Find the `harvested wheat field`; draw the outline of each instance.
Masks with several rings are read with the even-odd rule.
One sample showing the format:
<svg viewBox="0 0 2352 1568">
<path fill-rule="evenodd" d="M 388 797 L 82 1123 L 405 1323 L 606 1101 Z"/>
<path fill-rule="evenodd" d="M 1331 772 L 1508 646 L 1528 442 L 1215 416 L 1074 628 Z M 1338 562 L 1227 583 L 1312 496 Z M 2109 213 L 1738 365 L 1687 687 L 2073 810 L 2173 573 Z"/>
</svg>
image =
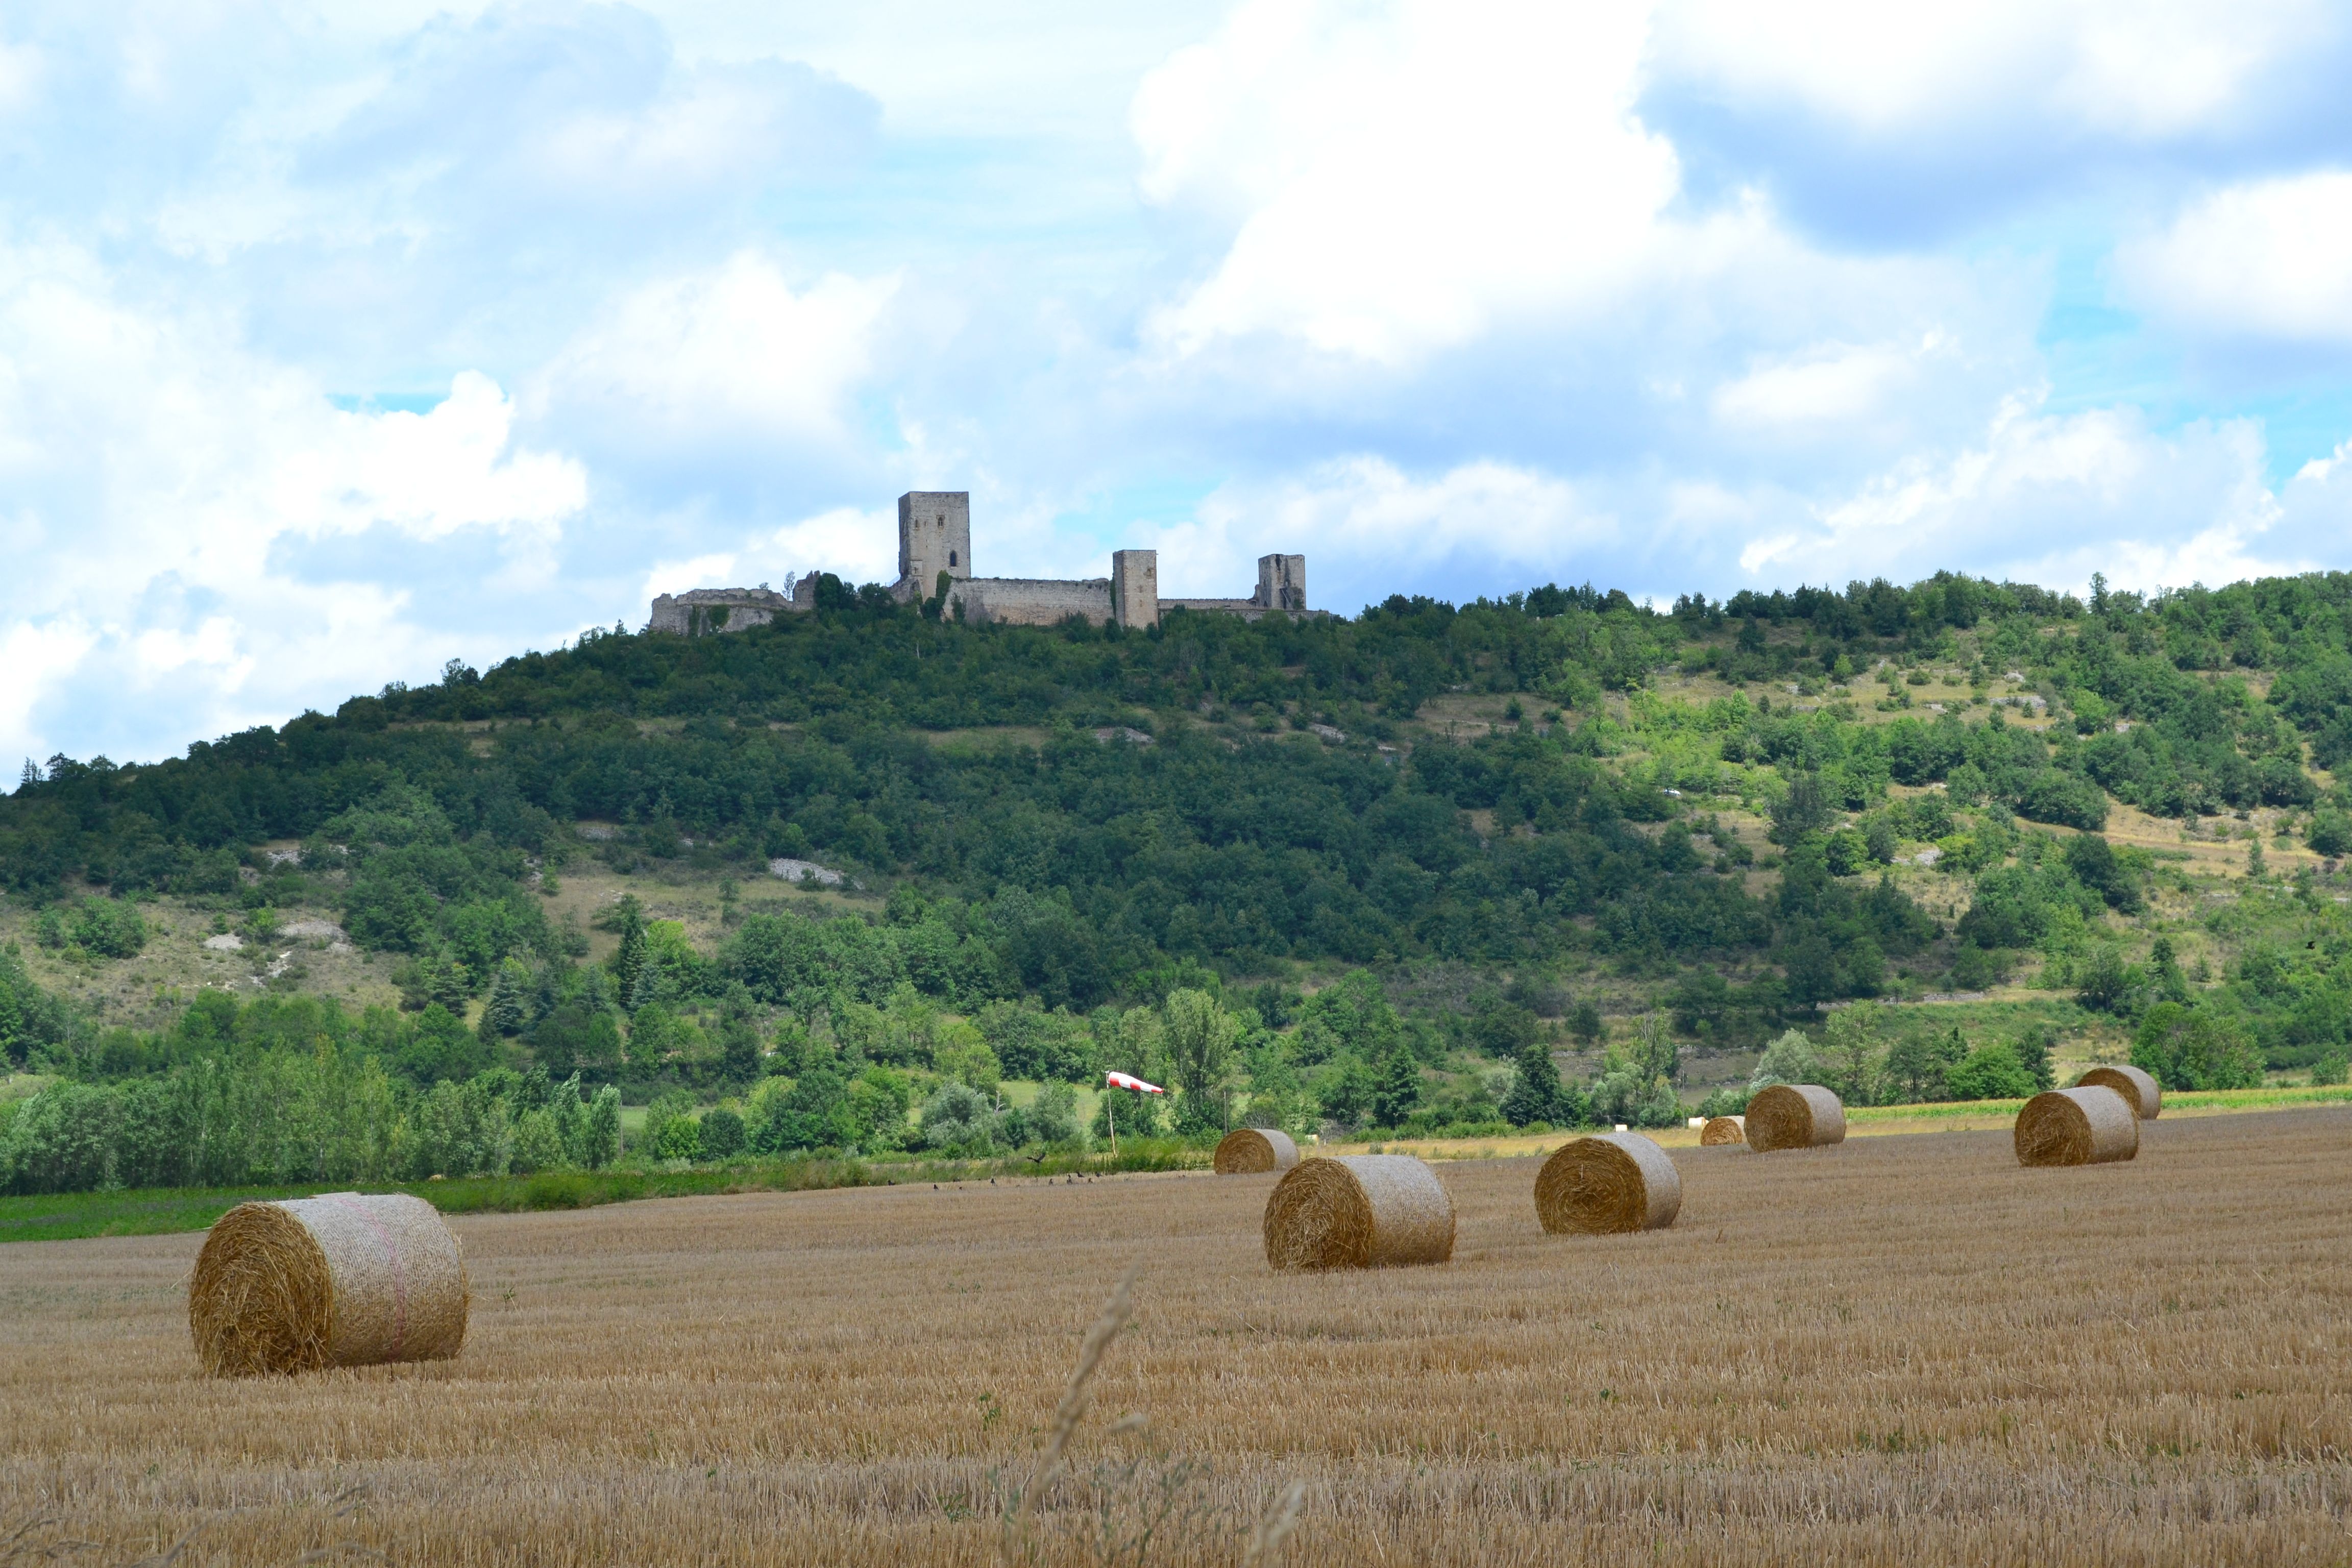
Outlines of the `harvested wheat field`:
<svg viewBox="0 0 2352 1568">
<path fill-rule="evenodd" d="M 1301 1485 L 1295 1532 L 1258 1561 L 1294 1563 L 2175 1563 L 2346 1561 L 2352 1517 L 2352 1111 L 2318 1110 L 2146 1124 L 2136 1162 L 2057 1170 L 2021 1169 L 2002 1131 L 1872 1139 L 1762 1158 L 1741 1147 L 1675 1150 L 1685 1195 L 1673 1228 L 1601 1238 L 1545 1236 L 1528 1207 L 1531 1159 L 1442 1165 L 1460 1215 L 1457 1250 L 1443 1267 L 1278 1275 L 1259 1241 L 1265 1184 L 1192 1176 L 671 1200 L 563 1215 L 459 1218 L 475 1310 L 458 1359 L 278 1377 L 206 1380 L 190 1346 L 183 1291 L 199 1236 L 17 1245 L 0 1250 L 0 1552 L 95 1542 L 66 1562 L 126 1563 L 184 1542 L 180 1565 L 381 1559 L 408 1564 L 1098 1563 L 1149 1524 L 1149 1563 L 1241 1563 L 1270 1506 Z M 1086 1328 L 1139 1251 L 1131 1324 L 1105 1357 L 1063 1479 L 1007 1548 L 1003 1491 L 1030 1474 Z"/>
</svg>

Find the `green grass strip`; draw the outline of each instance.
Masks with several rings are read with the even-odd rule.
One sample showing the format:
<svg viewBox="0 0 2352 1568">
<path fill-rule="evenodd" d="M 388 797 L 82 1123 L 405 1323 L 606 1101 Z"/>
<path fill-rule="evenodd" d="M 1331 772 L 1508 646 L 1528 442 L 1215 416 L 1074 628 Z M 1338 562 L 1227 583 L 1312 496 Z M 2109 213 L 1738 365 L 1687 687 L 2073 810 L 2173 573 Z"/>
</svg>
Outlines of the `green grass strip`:
<svg viewBox="0 0 2352 1568">
<path fill-rule="evenodd" d="M 1116 1160 L 1107 1153 L 958 1161 L 890 1157 L 859 1160 L 813 1157 L 747 1162 L 676 1171 L 633 1167 L 595 1172 L 568 1171 L 422 1183 L 358 1184 L 372 1192 L 412 1192 L 447 1214 L 510 1213 L 585 1208 L 641 1199 L 1055 1175 L 1205 1168 L 1208 1153 L 1171 1141 L 1127 1142 Z M 0 1243 L 177 1233 L 205 1229 L 239 1203 L 312 1195 L 335 1184 L 312 1182 L 204 1189 L 124 1190 L 0 1198 Z"/>
</svg>

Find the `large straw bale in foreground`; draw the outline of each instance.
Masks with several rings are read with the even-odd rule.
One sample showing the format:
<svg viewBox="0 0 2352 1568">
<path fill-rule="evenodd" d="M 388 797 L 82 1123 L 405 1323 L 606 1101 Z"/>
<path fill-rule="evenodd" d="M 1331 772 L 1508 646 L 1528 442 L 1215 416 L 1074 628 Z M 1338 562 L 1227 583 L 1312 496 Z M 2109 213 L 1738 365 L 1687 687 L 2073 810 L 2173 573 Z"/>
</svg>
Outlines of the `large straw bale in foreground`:
<svg viewBox="0 0 2352 1568">
<path fill-rule="evenodd" d="M 2132 1160 L 2139 1143 L 2139 1116 L 2123 1091 L 2102 1084 L 2042 1092 L 2026 1102 L 2014 1124 L 2014 1146 L 2020 1163 L 2029 1166 L 2068 1166 Z"/>
<path fill-rule="evenodd" d="M 1215 1174 L 1255 1173 L 1290 1170 L 1299 1163 L 1299 1156 L 1295 1142 L 1285 1132 L 1272 1129 L 1242 1128 L 1226 1134 L 1214 1150 L 1213 1163 Z"/>
<path fill-rule="evenodd" d="M 344 1193 L 275 1203 L 245 1203 L 212 1226 L 188 1285 L 190 1324 L 199 1359 L 210 1374 L 235 1375 L 446 1358 L 458 1353 L 467 1328 L 469 1291 L 458 1241 L 431 1205 L 410 1195 Z"/>
<path fill-rule="evenodd" d="M 1749 1100 L 1743 1121 L 1746 1142 L 1757 1152 L 1825 1146 L 1842 1142 L 1847 1131 L 1843 1104 L 1832 1091 L 1820 1085 L 1780 1085 L 1766 1088 Z"/>
<path fill-rule="evenodd" d="M 2142 1120 L 2156 1120 L 2160 1112 L 2161 1089 L 2153 1076 L 2137 1066 L 2097 1066 L 2084 1074 L 2075 1087 L 2108 1087 L 2122 1093 Z"/>
<path fill-rule="evenodd" d="M 1744 1144 L 1746 1141 L 1744 1115 L 1713 1117 L 1706 1119 L 1700 1141 L 1702 1146 L 1720 1146 Z"/>
<path fill-rule="evenodd" d="M 1678 1172 L 1663 1149 L 1649 1138 L 1631 1131 L 1582 1137 L 1565 1144 L 1547 1160 L 1538 1176 L 1533 1193 L 1538 1218 L 1546 1232 L 1603 1235 L 1657 1229 L 1670 1226 L 1679 1210 L 1683 1192 Z"/>
<path fill-rule="evenodd" d="M 1266 1256 L 1274 1268 L 1286 1270 L 1443 1263 L 1451 1259 L 1456 1221 L 1452 1200 L 1432 1169 L 1418 1158 L 1398 1154 L 1307 1159 L 1285 1174 L 1270 1195 L 1262 1223 Z"/>
</svg>

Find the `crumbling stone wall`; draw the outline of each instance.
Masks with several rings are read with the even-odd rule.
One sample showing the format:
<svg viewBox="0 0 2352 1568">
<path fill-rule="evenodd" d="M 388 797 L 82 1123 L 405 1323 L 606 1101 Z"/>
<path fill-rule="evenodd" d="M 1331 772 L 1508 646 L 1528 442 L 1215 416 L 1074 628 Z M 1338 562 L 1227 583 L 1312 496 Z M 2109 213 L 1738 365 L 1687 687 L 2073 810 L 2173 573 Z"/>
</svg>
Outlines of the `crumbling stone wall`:
<svg viewBox="0 0 2352 1568">
<path fill-rule="evenodd" d="M 1258 584 L 1253 602 L 1265 608 L 1289 611 L 1307 610 L 1305 578 L 1305 559 L 1303 554 L 1270 554 L 1258 558 Z"/>
<path fill-rule="evenodd" d="M 1059 580 L 972 578 L 955 584 L 950 596 L 966 624 L 975 626 L 992 624 L 1051 626 L 1075 614 L 1097 626 L 1108 621 L 1113 614 L 1111 582 L 1108 579 L 1070 581 Z"/>
<path fill-rule="evenodd" d="M 813 581 L 808 604 L 801 604 L 765 588 L 692 590 L 681 595 L 661 595 L 653 601 L 647 632 L 666 632 L 688 636 L 740 631 L 772 622 L 777 615 L 813 606 Z"/>
</svg>

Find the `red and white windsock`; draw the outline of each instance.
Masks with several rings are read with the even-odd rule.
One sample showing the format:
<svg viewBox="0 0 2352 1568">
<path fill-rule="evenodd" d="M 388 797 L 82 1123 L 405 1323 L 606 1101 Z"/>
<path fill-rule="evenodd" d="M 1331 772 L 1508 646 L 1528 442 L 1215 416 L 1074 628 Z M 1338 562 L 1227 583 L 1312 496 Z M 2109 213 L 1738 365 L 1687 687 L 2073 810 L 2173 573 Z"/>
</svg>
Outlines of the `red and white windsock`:
<svg viewBox="0 0 2352 1568">
<path fill-rule="evenodd" d="M 1117 1071 L 1108 1071 L 1105 1076 L 1107 1086 L 1132 1090 L 1143 1093 L 1159 1094 L 1166 1092 L 1163 1089 L 1131 1075 Z"/>
</svg>

